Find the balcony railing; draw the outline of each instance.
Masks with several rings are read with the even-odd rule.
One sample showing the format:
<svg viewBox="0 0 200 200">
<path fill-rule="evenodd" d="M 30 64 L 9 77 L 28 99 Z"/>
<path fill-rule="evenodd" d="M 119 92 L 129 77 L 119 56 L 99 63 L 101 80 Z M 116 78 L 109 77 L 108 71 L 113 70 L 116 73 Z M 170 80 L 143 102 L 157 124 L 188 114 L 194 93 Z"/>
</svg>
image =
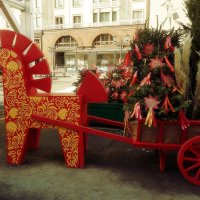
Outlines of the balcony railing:
<svg viewBox="0 0 200 200">
<path fill-rule="evenodd" d="M 93 5 L 93 9 L 102 8 L 115 7 L 119 7 L 120 3 L 119 5 L 119 1 L 115 0 L 117 1 L 110 1 L 98 2 L 94 2 Z"/>
<path fill-rule="evenodd" d="M 41 30 L 58 29 L 64 29 L 75 28 L 79 28 L 96 27 L 108 26 L 131 25 L 138 25 L 143 24 L 145 23 L 145 19 L 133 19 L 129 20 L 124 20 L 113 22 L 103 22 L 91 23 L 87 23 L 71 24 L 57 24 L 45 25 L 42 27 L 35 27 L 35 30 Z"/>
</svg>

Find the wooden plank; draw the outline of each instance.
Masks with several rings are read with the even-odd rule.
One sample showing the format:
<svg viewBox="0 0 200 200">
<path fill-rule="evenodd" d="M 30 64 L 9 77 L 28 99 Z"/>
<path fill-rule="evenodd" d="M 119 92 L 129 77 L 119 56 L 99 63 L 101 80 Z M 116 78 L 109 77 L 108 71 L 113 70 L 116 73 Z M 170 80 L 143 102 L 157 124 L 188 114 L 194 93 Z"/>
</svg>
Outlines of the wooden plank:
<svg viewBox="0 0 200 200">
<path fill-rule="evenodd" d="M 20 27 L 14 15 L 13 14 L 13 13 L 8 5 L 8 4 L 1 0 L 0 1 L 0 7 L 2 10 L 2 11 L 7 19 L 9 23 L 15 32 L 20 33 Z"/>
</svg>

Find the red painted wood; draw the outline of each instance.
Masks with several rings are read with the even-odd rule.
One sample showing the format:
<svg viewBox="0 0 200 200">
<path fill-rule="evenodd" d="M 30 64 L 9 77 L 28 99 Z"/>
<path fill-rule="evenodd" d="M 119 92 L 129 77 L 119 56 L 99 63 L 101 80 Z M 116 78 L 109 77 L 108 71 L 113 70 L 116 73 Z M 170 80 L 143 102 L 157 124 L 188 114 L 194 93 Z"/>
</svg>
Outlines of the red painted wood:
<svg viewBox="0 0 200 200">
<path fill-rule="evenodd" d="M 85 155 L 85 142 L 84 144 L 85 138 L 84 139 L 85 135 L 83 132 L 80 132 L 79 135 L 80 138 L 79 143 L 79 154 L 80 160 L 79 158 L 80 168 L 84 168 L 85 166 L 84 153 Z"/>
<path fill-rule="evenodd" d="M 179 169 L 183 176 L 190 182 L 196 185 L 200 186 L 200 135 L 189 140 L 183 144 L 178 153 L 177 161 Z"/>
<path fill-rule="evenodd" d="M 20 54 L 21 56 L 22 52 L 33 42 L 30 39 L 25 36 L 21 34 L 18 34 L 12 31 L 8 30 L 1 30 L 0 33 L 1 43 L 3 48 L 7 48 L 11 49 L 16 52 Z M 14 46 L 11 45 L 13 45 L 13 41 L 15 37 L 16 35 L 16 41 Z"/>
<path fill-rule="evenodd" d="M 16 33 L 12 31 L 6 30 L 1 30 L 0 32 L 0 36 L 1 44 L 2 48 L 9 47 L 13 48 L 12 47 L 12 43 Z"/>
<path fill-rule="evenodd" d="M 83 80 L 77 91 L 77 95 L 83 95 L 87 103 L 98 102 L 107 102 L 108 100 L 108 95 L 107 91 L 102 83 L 97 76 L 93 73 L 89 71 L 88 71 Z"/>
<path fill-rule="evenodd" d="M 43 52 L 38 48 L 38 46 L 34 43 L 33 42 L 30 48 L 24 56 L 24 59 L 26 63 L 30 63 L 44 57 L 44 56 Z"/>
<path fill-rule="evenodd" d="M 31 67 L 29 71 L 31 75 L 32 74 L 33 76 L 33 74 L 38 75 L 45 75 L 45 74 L 49 75 L 50 73 L 49 65 L 46 59 L 44 59 L 38 62 L 32 67 Z"/>
<path fill-rule="evenodd" d="M 153 142 L 155 143 L 149 142 L 140 142 L 134 141 L 133 144 L 134 147 L 145 148 L 150 149 L 154 149 L 169 150 L 176 150 L 180 149 L 181 145 L 179 144 L 171 144 L 165 143 L 167 144 L 163 143 L 159 143 Z"/>
<path fill-rule="evenodd" d="M 77 131 L 82 132 L 99 136 L 104 137 L 110 139 L 116 140 L 117 141 L 126 143 L 131 144 L 133 143 L 131 138 L 129 138 L 122 136 L 110 133 L 105 131 L 99 130 L 93 128 L 85 127 L 81 125 L 77 125 L 67 122 L 68 121 L 64 122 L 59 120 L 49 119 L 48 118 L 32 114 L 32 119 L 47 123 L 55 124 L 55 125 L 68 128 L 71 129 L 73 129 Z"/>
<path fill-rule="evenodd" d="M 50 92 L 51 90 L 51 85 L 52 81 L 50 77 L 45 77 L 47 78 L 36 79 L 31 81 L 31 86 L 37 89 L 39 89 L 46 92 Z"/>
</svg>

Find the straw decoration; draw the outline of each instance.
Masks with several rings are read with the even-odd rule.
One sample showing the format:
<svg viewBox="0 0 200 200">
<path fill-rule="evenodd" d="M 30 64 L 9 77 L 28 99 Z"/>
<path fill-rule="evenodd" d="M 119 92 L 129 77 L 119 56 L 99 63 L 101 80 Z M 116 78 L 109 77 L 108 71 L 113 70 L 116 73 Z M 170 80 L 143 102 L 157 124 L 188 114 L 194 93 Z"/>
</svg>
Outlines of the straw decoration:
<svg viewBox="0 0 200 200">
<path fill-rule="evenodd" d="M 196 83 L 195 98 L 193 99 L 195 99 L 194 103 L 193 112 L 197 111 L 198 107 L 200 104 L 200 60 L 197 65 L 198 69 L 198 71 L 196 77 Z"/>
</svg>

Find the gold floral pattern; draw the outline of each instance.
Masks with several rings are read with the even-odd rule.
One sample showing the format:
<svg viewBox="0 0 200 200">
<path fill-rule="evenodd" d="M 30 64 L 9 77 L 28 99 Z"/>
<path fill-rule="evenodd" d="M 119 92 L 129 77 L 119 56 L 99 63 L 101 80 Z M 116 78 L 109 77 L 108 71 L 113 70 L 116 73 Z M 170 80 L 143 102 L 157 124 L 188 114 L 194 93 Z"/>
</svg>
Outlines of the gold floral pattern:
<svg viewBox="0 0 200 200">
<path fill-rule="evenodd" d="M 15 133 L 17 131 L 17 127 L 16 123 L 12 122 L 7 122 L 6 125 L 6 130 L 11 133 Z"/>
<path fill-rule="evenodd" d="M 62 148 L 63 146 L 64 155 L 66 162 L 69 168 L 70 167 L 78 167 L 78 153 L 79 135 L 74 131 L 69 129 L 59 128 L 59 132 L 61 140 Z"/>
<path fill-rule="evenodd" d="M 9 112 L 9 116 L 12 118 L 16 118 L 18 114 L 18 109 L 14 107 L 15 108 L 11 108 Z"/>
<path fill-rule="evenodd" d="M 13 72 L 17 71 L 19 66 L 18 65 L 15 61 L 9 61 L 6 66 L 8 70 L 11 70 L 9 71 Z"/>
<path fill-rule="evenodd" d="M 68 112 L 65 108 L 64 108 L 60 109 L 60 111 L 58 113 L 58 115 L 61 120 L 65 120 Z"/>
<path fill-rule="evenodd" d="M 45 117 L 51 119 L 57 119 L 70 122 L 75 124 L 79 124 L 81 120 L 80 110 L 81 110 L 80 102 L 80 97 L 76 96 L 59 96 L 59 94 L 55 95 L 43 95 L 27 96 L 26 86 L 30 87 L 31 82 L 28 82 L 25 76 L 24 71 L 25 71 L 20 61 L 20 57 L 13 51 L 6 49 L 2 48 L 0 51 L 0 66 L 3 67 L 4 97 L 4 101 L 6 117 L 6 133 L 8 154 L 7 155 L 9 164 L 20 164 L 23 159 L 22 157 L 24 153 L 25 149 L 25 140 L 27 136 L 29 128 L 35 128 L 39 129 L 44 128 L 54 128 L 57 126 L 50 124 L 31 120 L 31 115 L 33 114 Z M 72 167 L 79 167 L 79 153 L 78 149 L 79 145 L 79 133 L 73 130 L 57 127 L 59 131 L 60 138 L 62 147 L 63 148 L 64 156 L 67 166 Z"/>
</svg>

